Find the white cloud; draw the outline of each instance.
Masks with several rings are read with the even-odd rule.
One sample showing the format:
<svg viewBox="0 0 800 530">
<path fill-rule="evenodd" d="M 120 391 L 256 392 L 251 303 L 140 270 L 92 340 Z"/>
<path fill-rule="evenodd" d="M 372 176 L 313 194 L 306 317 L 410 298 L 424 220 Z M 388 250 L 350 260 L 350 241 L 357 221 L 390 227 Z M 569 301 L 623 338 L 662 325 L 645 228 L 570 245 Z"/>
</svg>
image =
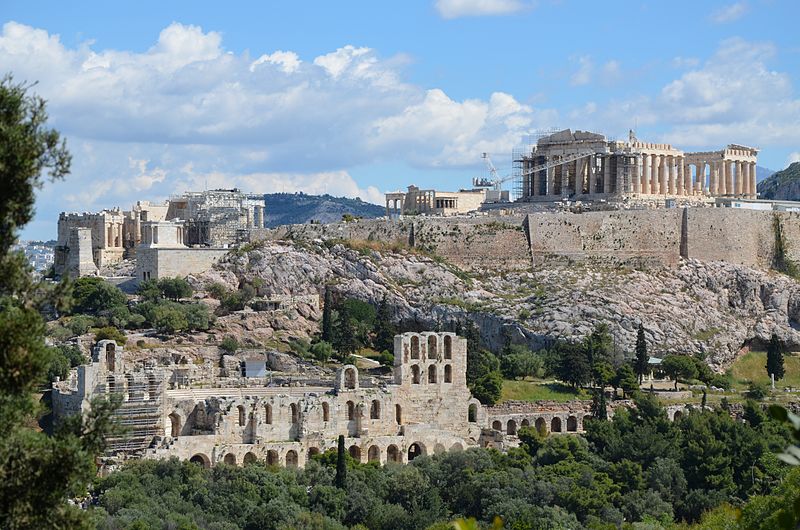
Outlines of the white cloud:
<svg viewBox="0 0 800 530">
<path fill-rule="evenodd" d="M 316 189 L 376 200 L 376 188 L 358 188 L 345 170 L 358 165 L 398 162 L 428 168 L 473 165 L 481 152 L 508 153 L 522 134 L 553 117 L 552 111 L 537 111 L 500 92 L 485 100 L 455 100 L 439 89 L 426 89 L 403 81 L 400 69 L 408 60 L 403 56 L 381 59 L 372 48 L 345 46 L 321 56 L 303 59 L 291 50 L 277 50 L 252 57 L 225 51 L 221 34 L 175 23 L 164 29 L 154 45 L 142 52 L 98 49 L 90 42 L 69 48 L 55 34 L 10 21 L 0 31 L 0 71 L 13 71 L 17 80 L 38 81 L 35 90 L 47 100 L 52 124 L 67 136 L 76 158 L 68 186 L 58 184 L 45 190 L 40 210 L 56 210 L 65 206 L 93 209 L 144 199 L 152 200 L 183 190 L 175 187 L 204 184 L 206 178 L 227 186 L 263 182 L 310 191 Z M 185 167 L 205 177 L 203 182 L 186 181 Z M 90 190 L 80 196 L 74 189 Z"/>
<path fill-rule="evenodd" d="M 443 18 L 449 19 L 470 16 L 501 15 L 506 15 L 516 13 L 533 7 L 533 3 L 526 0 L 436 0 L 435 7 Z"/>
<path fill-rule="evenodd" d="M 742 17 L 749 9 L 748 3 L 744 1 L 740 1 L 720 8 L 711 13 L 710 19 L 717 24 L 722 24 L 732 22 Z"/>
<path fill-rule="evenodd" d="M 587 85 L 592 79 L 592 77 L 594 66 L 593 62 L 589 56 L 582 56 L 575 59 L 578 64 L 578 70 L 570 77 L 570 85 L 575 86 Z"/>
<path fill-rule="evenodd" d="M 786 166 L 796 162 L 800 162 L 800 151 L 796 151 L 791 153 L 790 153 L 787 159 Z"/>
</svg>

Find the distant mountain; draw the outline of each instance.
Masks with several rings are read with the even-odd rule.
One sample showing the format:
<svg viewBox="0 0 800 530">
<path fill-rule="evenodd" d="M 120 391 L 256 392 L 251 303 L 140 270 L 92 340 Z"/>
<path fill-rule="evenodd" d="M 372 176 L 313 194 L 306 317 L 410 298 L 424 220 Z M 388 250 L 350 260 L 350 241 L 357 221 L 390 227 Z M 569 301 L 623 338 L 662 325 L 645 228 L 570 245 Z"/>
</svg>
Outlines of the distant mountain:
<svg viewBox="0 0 800 530">
<path fill-rule="evenodd" d="M 757 182 L 761 182 L 770 176 L 775 173 L 775 171 L 761 166 L 756 165 L 756 176 Z"/>
<path fill-rule="evenodd" d="M 785 169 L 777 172 L 758 184 L 759 198 L 773 200 L 800 200 L 800 162 L 795 162 Z"/>
<path fill-rule="evenodd" d="M 265 225 L 270 228 L 287 224 L 304 224 L 313 220 L 324 224 L 341 220 L 343 215 L 348 214 L 355 217 L 374 218 L 385 215 L 385 207 L 365 202 L 358 198 L 334 197 L 330 195 L 309 195 L 302 193 L 275 193 L 264 195 L 265 205 Z"/>
</svg>

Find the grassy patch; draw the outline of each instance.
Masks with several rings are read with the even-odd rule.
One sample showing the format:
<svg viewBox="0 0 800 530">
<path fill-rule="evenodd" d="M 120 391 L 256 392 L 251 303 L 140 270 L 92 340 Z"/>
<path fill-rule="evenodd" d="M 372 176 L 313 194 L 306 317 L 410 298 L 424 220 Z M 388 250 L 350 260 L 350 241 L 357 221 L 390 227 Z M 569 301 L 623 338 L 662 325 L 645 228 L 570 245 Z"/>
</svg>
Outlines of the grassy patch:
<svg viewBox="0 0 800 530">
<path fill-rule="evenodd" d="M 693 334 L 693 339 L 701 341 L 708 341 L 714 337 L 720 332 L 720 328 L 708 328 L 710 329 L 701 330 Z"/>
<path fill-rule="evenodd" d="M 766 371 L 766 352 L 762 351 L 751 351 L 736 360 L 729 370 L 733 380 L 734 388 L 740 389 L 746 389 L 750 381 L 760 383 L 769 384 L 769 377 Z M 784 359 L 785 375 L 783 379 L 776 381 L 776 388 L 789 387 L 800 387 L 800 356 L 785 354 Z"/>
<path fill-rule="evenodd" d="M 518 401 L 530 401 L 549 400 L 563 402 L 570 401 L 576 399 L 587 400 L 592 398 L 586 390 L 576 390 L 569 386 L 561 383 L 549 383 L 530 381 L 504 380 L 501 397 L 501 401 L 517 400 Z"/>
</svg>

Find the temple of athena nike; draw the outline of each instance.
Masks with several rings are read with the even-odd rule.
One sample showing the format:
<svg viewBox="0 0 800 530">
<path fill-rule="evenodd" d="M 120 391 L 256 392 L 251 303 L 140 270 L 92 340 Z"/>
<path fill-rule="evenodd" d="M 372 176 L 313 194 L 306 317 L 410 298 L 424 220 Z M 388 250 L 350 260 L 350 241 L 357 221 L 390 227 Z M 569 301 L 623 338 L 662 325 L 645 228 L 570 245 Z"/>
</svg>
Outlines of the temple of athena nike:
<svg viewBox="0 0 800 530">
<path fill-rule="evenodd" d="M 549 201 L 565 199 L 588 200 L 622 197 L 657 198 L 672 197 L 684 199 L 718 197 L 756 198 L 756 166 L 758 149 L 734 144 L 717 151 L 685 153 L 668 144 L 642 142 L 631 132 L 628 141 L 607 140 L 602 134 L 568 129 L 540 138 L 534 147 L 515 162 L 521 167 L 521 201 Z"/>
</svg>

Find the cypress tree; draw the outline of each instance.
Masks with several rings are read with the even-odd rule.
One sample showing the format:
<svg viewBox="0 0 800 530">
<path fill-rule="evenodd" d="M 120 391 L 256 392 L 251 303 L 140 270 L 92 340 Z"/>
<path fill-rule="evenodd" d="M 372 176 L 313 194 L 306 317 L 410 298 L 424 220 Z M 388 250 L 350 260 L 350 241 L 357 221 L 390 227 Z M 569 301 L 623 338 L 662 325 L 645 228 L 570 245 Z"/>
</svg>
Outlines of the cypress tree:
<svg viewBox="0 0 800 530">
<path fill-rule="evenodd" d="M 592 405 L 592 413 L 594 417 L 600 420 L 604 421 L 608 419 L 607 414 L 607 406 L 605 393 L 603 389 L 598 389 L 594 397 Z"/>
<path fill-rule="evenodd" d="M 386 295 L 385 294 L 378 307 L 375 322 L 375 329 L 376 333 L 375 340 L 375 346 L 378 351 L 386 350 L 393 353 L 394 339 L 397 329 L 391 321 L 389 309 Z"/>
<path fill-rule="evenodd" d="M 702 393 L 701 410 L 705 410 L 707 403 L 707 393 L 705 389 L 703 389 Z"/>
<path fill-rule="evenodd" d="M 634 366 L 635 371 L 639 379 L 639 384 L 642 384 L 643 376 L 649 372 L 649 356 L 647 350 L 647 344 L 645 338 L 643 325 L 640 322 L 638 329 L 635 351 L 636 355 Z"/>
<path fill-rule="evenodd" d="M 330 287 L 326 285 L 325 287 L 322 323 L 322 340 L 331 343 L 333 338 L 332 309 L 332 295 Z"/>
<path fill-rule="evenodd" d="M 345 440 L 343 435 L 339 435 L 338 439 L 337 454 L 337 462 L 335 478 L 335 486 L 340 489 L 345 489 L 346 483 L 347 468 L 345 446 Z"/>
<path fill-rule="evenodd" d="M 767 361 L 766 368 L 768 375 L 773 374 L 776 380 L 780 380 L 785 376 L 783 349 L 776 334 L 773 334 L 767 349 Z"/>
</svg>

